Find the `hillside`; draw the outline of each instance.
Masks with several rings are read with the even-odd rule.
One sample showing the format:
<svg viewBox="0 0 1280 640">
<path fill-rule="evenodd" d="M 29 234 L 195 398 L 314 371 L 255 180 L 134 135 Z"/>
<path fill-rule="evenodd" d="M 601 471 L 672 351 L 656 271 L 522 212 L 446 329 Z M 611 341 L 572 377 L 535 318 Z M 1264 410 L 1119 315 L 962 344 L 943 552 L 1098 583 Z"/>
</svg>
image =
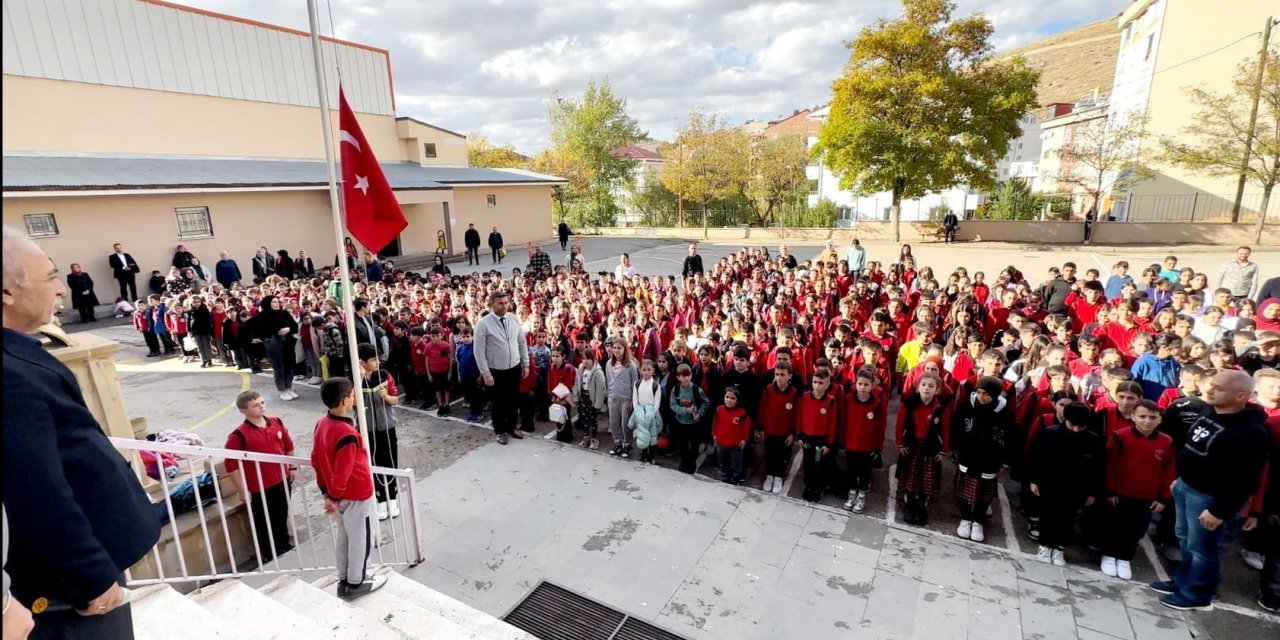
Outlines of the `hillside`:
<svg viewBox="0 0 1280 640">
<path fill-rule="evenodd" d="M 1041 71 L 1042 75 L 1038 90 L 1038 104 L 1043 105 L 1058 102 L 1073 102 L 1098 88 L 1104 95 L 1110 93 L 1120 40 L 1120 35 L 1115 18 L 1106 18 L 1022 46 L 1001 54 L 1001 58 L 1023 57 L 1030 66 Z"/>
</svg>

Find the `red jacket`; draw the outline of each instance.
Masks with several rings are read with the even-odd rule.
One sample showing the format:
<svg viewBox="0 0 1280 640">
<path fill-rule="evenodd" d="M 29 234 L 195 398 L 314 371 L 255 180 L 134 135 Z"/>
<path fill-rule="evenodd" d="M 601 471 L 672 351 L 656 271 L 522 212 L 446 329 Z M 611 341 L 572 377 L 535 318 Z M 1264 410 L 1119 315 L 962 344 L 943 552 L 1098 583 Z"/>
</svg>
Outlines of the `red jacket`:
<svg viewBox="0 0 1280 640">
<path fill-rule="evenodd" d="M 1171 438 L 1166 434 L 1156 431 L 1145 437 L 1133 427 L 1124 427 L 1111 434 L 1107 442 L 1107 480 L 1109 493 L 1122 497 L 1149 500 L 1170 499 L 1170 487 L 1176 476 L 1176 451 Z"/>
<path fill-rule="evenodd" d="M 317 476 L 317 483 L 322 493 L 334 500 L 366 500 L 373 496 L 373 484 L 371 471 L 363 440 L 351 418 L 328 414 L 317 422 L 314 433 L 311 460 Z"/>
<path fill-rule="evenodd" d="M 766 436 L 784 437 L 793 435 L 795 431 L 796 419 L 796 411 L 798 407 L 802 391 L 794 385 L 789 385 L 785 391 L 780 391 L 774 383 L 770 383 L 764 389 L 757 412 L 757 426 L 763 430 Z"/>
<path fill-rule="evenodd" d="M 1103 426 L 1102 435 L 1108 438 L 1115 433 L 1124 428 L 1129 428 L 1134 426 L 1132 419 L 1124 417 L 1115 405 L 1097 410 L 1099 417 Z"/>
<path fill-rule="evenodd" d="M 846 450 L 857 452 L 879 452 L 883 447 L 887 422 L 883 404 L 877 392 L 873 391 L 868 401 L 864 402 L 857 399 L 856 391 L 847 395 L 844 410 L 844 417 L 840 422 L 837 443 Z"/>
<path fill-rule="evenodd" d="M 939 397 L 935 397 L 931 404 L 926 405 L 919 402 L 919 396 L 914 393 L 900 401 L 897 421 L 895 429 L 895 446 L 901 448 L 907 444 L 907 429 L 911 428 L 912 439 L 917 442 L 926 441 L 932 432 L 940 442 L 940 453 L 950 452 L 950 418 L 947 404 Z"/>
<path fill-rule="evenodd" d="M 839 412 L 839 399 L 837 395 L 830 390 L 821 398 L 814 398 L 812 391 L 806 392 L 801 397 L 796 413 L 796 431 L 801 435 L 820 438 L 830 443 L 834 443 L 837 435 L 837 416 Z"/>
<path fill-rule="evenodd" d="M 1162 411 L 1174 402 L 1183 398 L 1184 394 L 1180 388 L 1174 387 L 1165 390 L 1158 399 L 1157 404 Z"/>
<path fill-rule="evenodd" d="M 749 440 L 752 427 L 751 420 L 744 407 L 740 406 L 730 409 L 722 405 L 717 408 L 712 427 L 712 433 L 717 445 L 728 447 L 738 447 L 741 443 Z"/>
<path fill-rule="evenodd" d="M 576 369 L 567 363 L 559 368 L 553 366 L 548 370 L 547 385 L 547 391 L 550 392 L 556 388 L 559 384 L 564 384 L 566 388 L 572 390 L 575 382 L 576 374 Z"/>
</svg>

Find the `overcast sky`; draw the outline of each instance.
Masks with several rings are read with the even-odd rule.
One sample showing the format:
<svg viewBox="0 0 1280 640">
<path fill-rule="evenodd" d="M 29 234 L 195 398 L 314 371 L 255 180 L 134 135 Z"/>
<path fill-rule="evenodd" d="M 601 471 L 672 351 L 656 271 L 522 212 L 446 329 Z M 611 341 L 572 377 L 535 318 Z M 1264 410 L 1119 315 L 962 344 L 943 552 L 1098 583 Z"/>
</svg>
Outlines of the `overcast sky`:
<svg viewBox="0 0 1280 640">
<path fill-rule="evenodd" d="M 532 154 L 548 146 L 547 97 L 553 89 L 569 95 L 579 94 L 589 79 L 608 77 L 616 93 L 628 100 L 628 110 L 655 139 L 670 139 L 680 120 L 693 108 L 719 112 L 736 122 L 770 119 L 825 102 L 848 53 L 842 44 L 877 18 L 899 13 L 900 0 L 806 0 L 775 2 L 737 0 L 318 0 L 324 34 L 329 36 L 329 10 L 337 37 L 390 50 L 398 112 L 456 131 L 482 133 L 497 143 L 513 143 L 519 151 Z M 1117 15 L 1129 0 L 1061 0 L 1057 2 L 1028 2 L 1024 0 L 957 0 L 962 14 L 980 9 L 994 22 L 997 49 L 1006 49 L 1098 19 Z M 304 30 L 308 29 L 305 0 L 185 0 L 193 6 Z"/>
</svg>

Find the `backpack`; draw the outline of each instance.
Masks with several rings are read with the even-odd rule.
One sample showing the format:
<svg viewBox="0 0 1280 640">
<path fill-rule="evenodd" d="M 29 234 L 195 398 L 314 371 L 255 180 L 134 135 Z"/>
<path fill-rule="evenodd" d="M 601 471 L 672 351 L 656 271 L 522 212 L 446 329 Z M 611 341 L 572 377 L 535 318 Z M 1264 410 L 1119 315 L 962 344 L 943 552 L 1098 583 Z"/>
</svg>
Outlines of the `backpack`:
<svg viewBox="0 0 1280 640">
<path fill-rule="evenodd" d="M 660 399 L 662 395 L 660 391 L 660 386 L 656 378 L 651 378 L 652 388 L 654 395 Z M 633 388 L 638 391 L 640 387 L 642 380 L 637 380 Z"/>
</svg>

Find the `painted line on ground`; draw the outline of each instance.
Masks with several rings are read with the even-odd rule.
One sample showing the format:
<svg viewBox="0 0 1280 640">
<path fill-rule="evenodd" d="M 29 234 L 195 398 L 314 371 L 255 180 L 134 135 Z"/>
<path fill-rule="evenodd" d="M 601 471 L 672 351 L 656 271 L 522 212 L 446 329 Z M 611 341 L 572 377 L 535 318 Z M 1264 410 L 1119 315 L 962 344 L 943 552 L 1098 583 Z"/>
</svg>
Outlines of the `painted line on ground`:
<svg viewBox="0 0 1280 640">
<path fill-rule="evenodd" d="M 787 477 L 785 478 L 782 491 L 782 495 L 789 496 L 793 484 L 802 466 L 803 452 L 802 448 L 799 456 L 792 453 L 792 462 L 789 468 Z"/>
<path fill-rule="evenodd" d="M 192 426 L 182 430 L 188 432 L 194 432 L 225 415 L 232 409 L 237 408 L 234 400 L 209 416 L 201 420 Z M 240 390 L 237 394 L 242 393 L 249 390 L 251 383 L 249 376 L 242 372 L 237 372 L 241 382 Z"/>
<path fill-rule="evenodd" d="M 889 522 L 896 522 L 897 497 L 898 483 L 896 476 L 896 468 L 897 464 L 896 462 L 888 467 L 888 491 L 885 520 Z"/>
<path fill-rule="evenodd" d="M 1109 269 L 1108 268 L 1101 259 L 1096 253 L 1090 253 L 1089 255 L 1091 256 L 1098 266 L 1099 270 L 1102 275 L 1101 280 L 1105 281 L 1105 279 L 1109 273 Z"/>
<path fill-rule="evenodd" d="M 1007 494 L 1002 483 L 997 482 L 998 496 L 1001 509 L 1001 520 L 1005 536 L 1005 548 L 1011 552 L 1017 553 L 1021 551 L 1017 541 L 1016 532 L 1013 522 L 1011 507 Z"/>
<path fill-rule="evenodd" d="M 1149 537 L 1143 536 L 1140 544 L 1159 581 L 1168 581 L 1170 578 L 1162 563 L 1159 559 L 1158 554 L 1154 546 Z"/>
</svg>

